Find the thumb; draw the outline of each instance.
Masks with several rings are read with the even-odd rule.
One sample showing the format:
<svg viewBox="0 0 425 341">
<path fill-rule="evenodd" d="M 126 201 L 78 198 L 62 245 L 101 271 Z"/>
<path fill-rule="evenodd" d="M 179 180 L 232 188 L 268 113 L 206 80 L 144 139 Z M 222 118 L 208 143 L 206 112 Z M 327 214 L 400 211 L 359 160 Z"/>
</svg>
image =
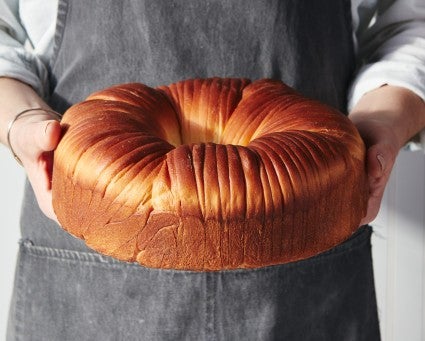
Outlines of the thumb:
<svg viewBox="0 0 425 341">
<path fill-rule="evenodd" d="M 376 181 L 380 178 L 381 178 L 386 168 L 386 159 L 382 151 L 376 149 L 378 148 L 370 148 L 367 154 L 367 171 L 369 179 L 372 180 L 372 179 Z"/>
<path fill-rule="evenodd" d="M 362 224 L 369 223 L 377 217 L 386 185 L 390 176 L 394 161 L 395 161 L 395 155 L 392 155 L 390 150 L 385 148 L 381 148 L 377 145 L 370 147 L 367 153 L 367 168 L 369 188 L 369 196 L 366 216 L 362 219 Z"/>
<path fill-rule="evenodd" d="M 36 122 L 26 128 L 28 129 L 33 129 L 33 139 L 32 137 L 33 145 L 29 148 L 32 156 L 28 155 L 28 162 L 24 163 L 29 180 L 33 188 L 39 206 L 46 216 L 56 221 L 57 219 L 52 206 L 52 180 L 53 158 L 53 151 L 59 142 L 61 135 L 61 127 L 59 122 L 55 120 L 49 120 Z"/>
<path fill-rule="evenodd" d="M 42 121 L 38 123 L 36 128 L 37 132 L 35 136 L 35 143 L 38 148 L 41 152 L 51 151 L 54 150 L 59 142 L 61 133 L 61 127 L 59 122 L 55 120 L 50 120 L 46 121 Z"/>
<path fill-rule="evenodd" d="M 369 180 L 369 184 L 372 185 L 371 192 L 373 192 L 373 185 L 386 180 L 390 174 L 394 157 L 390 154 L 388 150 L 384 148 L 381 148 L 377 145 L 370 147 L 367 153 L 367 171 Z"/>
<path fill-rule="evenodd" d="M 59 122 L 54 120 L 48 119 L 50 120 L 42 120 L 30 122 L 17 122 L 12 139 L 11 143 L 14 148 L 16 154 L 24 164 L 25 167 L 31 164 L 37 163 L 42 155 L 55 149 L 61 137 L 61 127 Z"/>
</svg>

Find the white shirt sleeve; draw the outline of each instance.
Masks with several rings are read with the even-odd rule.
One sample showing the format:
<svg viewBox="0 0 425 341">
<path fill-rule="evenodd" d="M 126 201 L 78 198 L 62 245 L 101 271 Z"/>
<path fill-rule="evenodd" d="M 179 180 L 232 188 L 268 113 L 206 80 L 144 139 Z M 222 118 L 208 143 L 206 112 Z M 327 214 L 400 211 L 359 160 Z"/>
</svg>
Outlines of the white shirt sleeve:
<svg viewBox="0 0 425 341">
<path fill-rule="evenodd" d="M 38 54 L 34 46 L 21 22 L 20 4 L 18 0 L 0 0 L 0 72 L 1 76 L 19 79 L 33 87 L 41 97 L 45 98 L 48 93 L 48 74 L 46 66 L 46 62 L 41 54 Z"/>
<path fill-rule="evenodd" d="M 361 97 L 365 93 L 386 84 L 404 87 L 409 89 L 425 100 L 425 0 L 381 0 L 376 7 L 370 6 L 371 1 L 364 0 L 357 8 L 357 12 L 353 17 L 355 21 L 357 16 L 356 36 L 358 43 L 358 71 L 350 89 L 349 98 L 349 110 L 353 107 Z"/>
</svg>

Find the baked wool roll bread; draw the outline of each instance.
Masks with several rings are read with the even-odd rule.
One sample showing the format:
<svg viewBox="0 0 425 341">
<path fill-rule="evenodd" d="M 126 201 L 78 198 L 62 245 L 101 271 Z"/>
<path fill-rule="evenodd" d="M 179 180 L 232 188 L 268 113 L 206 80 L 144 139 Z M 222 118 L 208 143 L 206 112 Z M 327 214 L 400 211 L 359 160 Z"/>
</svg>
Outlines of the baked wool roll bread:
<svg viewBox="0 0 425 341">
<path fill-rule="evenodd" d="M 64 115 L 61 123 L 65 132 L 54 154 L 53 185 L 53 205 L 59 221 L 64 229 L 98 252 L 126 261 L 135 261 L 147 267 L 202 271 L 243 268 L 253 268 L 285 263 L 307 258 L 327 250 L 349 238 L 357 229 L 366 212 L 368 189 L 365 168 L 365 147 L 356 129 L 347 117 L 330 107 L 302 96 L 280 81 L 212 78 L 186 80 L 156 89 L 136 83 L 118 85 L 92 94 L 84 101 L 71 107 Z"/>
</svg>

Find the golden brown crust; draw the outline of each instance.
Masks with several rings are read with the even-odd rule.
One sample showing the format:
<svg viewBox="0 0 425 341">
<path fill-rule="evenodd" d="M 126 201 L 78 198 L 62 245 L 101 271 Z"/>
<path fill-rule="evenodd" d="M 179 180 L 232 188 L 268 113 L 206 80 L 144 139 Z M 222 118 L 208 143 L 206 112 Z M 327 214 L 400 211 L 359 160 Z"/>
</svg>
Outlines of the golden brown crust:
<svg viewBox="0 0 425 341">
<path fill-rule="evenodd" d="M 86 241 L 87 245 L 100 252 L 127 261 L 135 261 L 150 267 L 198 270 L 212 270 L 259 267 L 304 259 L 331 248 L 349 238 L 366 212 L 367 186 L 364 162 L 366 149 L 355 127 L 347 118 L 332 108 L 303 97 L 280 81 L 212 78 L 188 80 L 155 89 L 136 83 L 119 85 L 93 94 L 87 100 L 72 107 L 65 113 L 61 124 L 67 129 L 55 153 L 53 179 L 53 200 L 55 212 L 65 230 Z"/>
</svg>

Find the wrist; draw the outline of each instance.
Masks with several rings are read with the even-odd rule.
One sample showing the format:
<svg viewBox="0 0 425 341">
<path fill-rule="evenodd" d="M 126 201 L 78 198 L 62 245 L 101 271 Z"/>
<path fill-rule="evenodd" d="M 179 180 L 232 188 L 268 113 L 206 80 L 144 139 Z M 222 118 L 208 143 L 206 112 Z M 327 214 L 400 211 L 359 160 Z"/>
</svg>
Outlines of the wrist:
<svg viewBox="0 0 425 341">
<path fill-rule="evenodd" d="M 383 86 L 364 95 L 350 113 L 349 117 L 357 127 L 364 138 L 371 140 L 376 140 L 384 138 L 391 141 L 391 143 L 399 149 L 415 135 L 425 127 L 425 103 L 421 98 L 409 90 L 403 88 L 392 86 Z M 374 134 L 381 136 L 374 137 Z"/>
<path fill-rule="evenodd" d="M 49 106 L 38 95 L 30 86 L 18 80 L 4 77 L 0 77 L 0 141 L 2 144 L 7 145 L 7 128 L 9 123 L 13 120 L 17 113 L 30 108 L 42 108 L 50 110 Z"/>
</svg>

